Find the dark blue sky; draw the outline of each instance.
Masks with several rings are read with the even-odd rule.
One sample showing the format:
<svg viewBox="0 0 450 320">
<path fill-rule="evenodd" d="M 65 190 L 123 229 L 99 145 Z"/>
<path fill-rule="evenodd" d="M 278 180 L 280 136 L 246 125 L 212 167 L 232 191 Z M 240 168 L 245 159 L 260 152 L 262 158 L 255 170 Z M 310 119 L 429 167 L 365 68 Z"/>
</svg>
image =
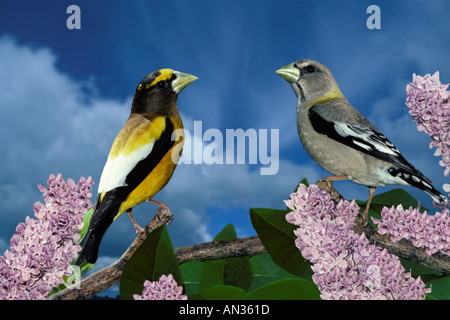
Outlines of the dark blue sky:
<svg viewBox="0 0 450 320">
<path fill-rule="evenodd" d="M 448 55 L 450 47 L 449 1 L 278 1 L 274 0 L 220 1 L 137 1 L 26 1 L 0 0 L 0 114 L 3 154 L 0 161 L 0 195 L 3 206 L 0 233 L 0 251 L 5 250 L 16 225 L 32 213 L 32 204 L 42 199 L 35 185 L 45 183 L 49 174 L 62 172 L 65 179 L 91 175 L 96 182 L 94 193 L 112 141 L 128 116 L 131 100 L 136 86 L 145 75 L 156 69 L 167 67 L 196 75 L 200 78 L 179 95 L 179 108 L 187 129 L 192 130 L 194 121 L 202 121 L 204 129 L 215 128 L 223 132 L 227 129 L 279 129 L 280 164 L 278 174 L 271 176 L 260 176 L 258 165 L 183 165 L 178 167 L 172 180 L 156 198 L 167 203 L 174 211 L 175 219 L 169 231 L 175 247 L 209 240 L 229 222 L 235 225 L 239 236 L 254 235 L 249 219 L 249 208 L 253 206 L 283 208 L 283 202 L 304 176 L 313 181 L 326 175 L 305 153 L 299 141 L 295 121 L 296 98 L 290 86 L 275 73 L 276 69 L 297 59 L 308 58 L 320 61 L 329 67 L 347 98 L 396 144 L 405 157 L 430 178 L 439 190 L 447 180 L 428 146 L 429 138 L 416 130 L 404 106 L 406 85 L 411 82 L 413 73 L 423 75 L 440 71 L 442 83 L 450 82 Z M 100 253 L 104 263 L 119 256 L 133 239 L 134 230 L 128 216 L 118 219 L 105 237 Z M 381 8 L 381 30 L 370 30 L 366 27 L 367 7 L 375 3 Z M 81 30 L 70 30 L 66 28 L 67 6 L 77 4 L 81 10 Z M 367 189 L 345 182 L 335 184 L 347 198 L 367 199 Z M 155 207 L 144 203 L 136 209 L 136 219 L 143 225 L 153 216 Z M 405 188 L 428 206 L 430 199 L 422 192 Z"/>
</svg>

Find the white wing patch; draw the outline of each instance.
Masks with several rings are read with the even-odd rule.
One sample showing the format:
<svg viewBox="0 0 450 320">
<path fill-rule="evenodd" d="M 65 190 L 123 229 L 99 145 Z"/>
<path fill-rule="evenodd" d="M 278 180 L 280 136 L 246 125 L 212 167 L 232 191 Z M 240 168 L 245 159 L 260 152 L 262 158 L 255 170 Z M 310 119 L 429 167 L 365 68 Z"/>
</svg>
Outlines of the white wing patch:
<svg viewBox="0 0 450 320">
<path fill-rule="evenodd" d="M 107 192 L 115 188 L 126 185 L 126 178 L 129 174 L 141 160 L 145 159 L 151 152 L 155 143 L 153 142 L 149 143 L 136 150 L 127 156 L 119 155 L 113 158 L 109 156 L 102 172 L 98 188 L 98 193 Z"/>
<path fill-rule="evenodd" d="M 367 127 L 355 125 L 351 125 L 344 123 L 335 123 L 334 125 L 337 133 L 344 137 L 348 136 L 356 138 L 361 141 L 353 140 L 353 144 L 354 143 L 363 148 L 369 151 L 373 150 L 377 150 L 379 152 L 395 156 L 399 156 L 399 151 L 395 147 L 385 136 Z"/>
</svg>

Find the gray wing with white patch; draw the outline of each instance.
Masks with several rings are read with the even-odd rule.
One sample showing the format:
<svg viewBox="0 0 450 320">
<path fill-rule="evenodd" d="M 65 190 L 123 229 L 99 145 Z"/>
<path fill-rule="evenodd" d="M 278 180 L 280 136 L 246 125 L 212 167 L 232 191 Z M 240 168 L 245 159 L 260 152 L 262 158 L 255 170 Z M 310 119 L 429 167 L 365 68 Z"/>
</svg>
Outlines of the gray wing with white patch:
<svg viewBox="0 0 450 320">
<path fill-rule="evenodd" d="M 332 106 L 326 104 L 316 104 L 309 109 L 309 118 L 315 131 L 352 148 L 389 163 L 393 165 L 392 170 L 388 172 L 394 176 L 401 174 L 403 179 L 407 178 L 410 184 L 411 176 L 420 179 L 431 185 L 431 181 L 427 178 L 403 157 L 396 147 L 372 124 L 360 113 L 345 101 L 336 101 Z"/>
</svg>

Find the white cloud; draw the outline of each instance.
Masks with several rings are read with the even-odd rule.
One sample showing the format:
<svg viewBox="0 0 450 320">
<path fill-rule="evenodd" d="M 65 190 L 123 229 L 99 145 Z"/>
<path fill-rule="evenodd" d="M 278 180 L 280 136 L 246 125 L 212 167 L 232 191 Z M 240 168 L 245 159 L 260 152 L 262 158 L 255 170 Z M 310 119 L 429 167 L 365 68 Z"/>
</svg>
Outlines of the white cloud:
<svg viewBox="0 0 450 320">
<path fill-rule="evenodd" d="M 4 151 L 0 161 L 2 168 L 0 175 L 0 200 L 3 204 L 2 217 L 4 222 L 0 231 L 9 239 L 18 223 L 24 220 L 25 215 L 33 216 L 32 203 L 43 200 L 36 184 L 45 184 L 49 174 L 61 172 L 65 178 L 72 178 L 77 181 L 80 176 L 92 176 L 97 180 L 103 165 L 101 159 L 106 157 L 111 142 L 125 120 L 129 111 L 130 101 L 97 100 L 88 98 L 82 89 L 85 83 L 75 81 L 55 68 L 57 59 L 54 53 L 44 48 L 32 49 L 25 45 L 18 44 L 16 40 L 3 35 L 0 39 L 0 85 L 3 89 L 0 93 L 0 117 L 2 124 L 0 131 L 2 135 L 1 147 Z"/>
<path fill-rule="evenodd" d="M 5 207 L 1 214 L 6 226 L 1 231 L 5 238 L 9 239 L 18 223 L 24 220 L 26 215 L 32 215 L 32 204 L 36 201 L 42 201 L 41 194 L 37 191 L 36 184 L 45 184 L 49 174 L 61 172 L 66 179 L 92 175 L 96 183 L 93 190 L 96 194 L 99 177 L 113 139 L 127 118 L 131 102 L 131 97 L 123 101 L 103 99 L 97 95 L 93 98 L 81 88 L 92 84 L 75 80 L 58 70 L 55 65 L 57 58 L 53 52 L 44 48 L 32 49 L 9 37 L 1 37 L 0 42 L 0 70 L 4 70 L 0 76 L 0 83 L 5 89 L 0 94 L 2 132 L 7 138 L 2 140 L 2 149 L 7 151 L 1 159 L 3 170 L 0 174 L 0 198 Z M 270 207 L 284 207 L 283 202 L 301 179 L 306 176 L 312 180 L 318 178 L 317 167 L 301 166 L 281 160 L 278 173 L 273 176 L 260 176 L 258 165 L 180 165 L 168 185 L 154 198 L 168 203 L 175 215 L 175 220 L 169 230 L 175 244 L 182 245 L 208 241 L 214 236 L 210 230 L 214 220 L 210 211 L 213 207 L 240 209 L 248 216 L 248 210 L 251 206 Z M 120 217 L 106 235 L 102 246 L 105 256 L 117 256 L 134 238 L 134 231 L 128 217 Z M 134 211 L 139 222 L 143 224 L 150 220 L 156 207 L 149 204 L 141 204 Z M 183 115 L 185 127 L 192 127 L 193 121 L 189 116 Z M 240 231 L 239 220 L 233 222 Z M 245 235 L 250 230 L 242 230 Z M 184 104 L 180 96 L 180 104 Z"/>
<path fill-rule="evenodd" d="M 4 222 L 0 228 L 0 238 L 9 239 L 18 223 L 24 220 L 26 215 L 32 215 L 32 203 L 43 200 L 35 185 L 44 184 L 49 174 L 61 172 L 66 179 L 92 175 L 95 182 L 94 195 L 97 189 L 100 175 L 113 139 L 127 118 L 131 102 L 131 96 L 123 101 L 102 98 L 98 93 L 93 97 L 82 88 L 93 85 L 88 81 L 76 81 L 56 68 L 57 56 L 47 48 L 32 49 L 8 37 L 1 37 L 0 42 L 0 85 L 6 89 L 0 92 L 0 117 L 2 121 L 0 132 L 4 138 L 0 144 L 4 152 L 0 162 L 3 169 L 0 173 L 0 199 L 4 205 L 1 215 Z M 166 203 L 173 211 L 175 218 L 168 230 L 174 245 L 179 246 L 209 241 L 214 237 L 219 222 L 233 223 L 238 231 L 238 236 L 248 236 L 252 231 L 249 222 L 249 207 L 284 208 L 284 203 L 301 179 L 306 178 L 312 182 L 328 174 L 311 161 L 302 163 L 280 159 L 278 174 L 270 176 L 260 176 L 259 165 L 185 165 L 178 166 L 169 184 L 154 198 Z M 250 92 L 251 99 L 264 110 L 270 110 L 269 100 L 281 102 L 283 112 L 277 112 L 273 115 L 263 114 L 255 120 L 254 129 L 280 129 L 280 149 L 295 144 L 301 148 L 296 131 L 294 114 L 295 110 L 295 95 L 287 88 L 282 91 L 283 82 L 280 78 L 280 86 L 261 96 Z M 134 229 L 125 214 L 115 222 L 105 236 L 100 252 L 102 257 L 119 256 L 135 238 Z M 346 198 L 367 198 L 367 189 L 347 182 L 336 182 L 336 187 Z M 140 225 L 145 225 L 155 214 L 156 205 L 146 203 L 135 207 L 134 214 Z M 194 103 L 195 97 L 181 95 L 179 101 L 185 126 L 192 131 L 194 119 L 188 113 L 188 106 Z M 403 148 L 403 140 L 409 140 L 396 134 L 399 125 L 393 119 L 391 123 L 383 122 L 380 129 L 390 136 L 390 127 L 400 149 L 404 149 L 406 154 L 415 146 Z M 387 97 L 382 106 L 392 104 L 391 97 Z M 210 128 L 209 123 L 204 123 L 204 130 Z M 221 216 L 217 216 L 214 209 L 219 209 Z"/>
</svg>

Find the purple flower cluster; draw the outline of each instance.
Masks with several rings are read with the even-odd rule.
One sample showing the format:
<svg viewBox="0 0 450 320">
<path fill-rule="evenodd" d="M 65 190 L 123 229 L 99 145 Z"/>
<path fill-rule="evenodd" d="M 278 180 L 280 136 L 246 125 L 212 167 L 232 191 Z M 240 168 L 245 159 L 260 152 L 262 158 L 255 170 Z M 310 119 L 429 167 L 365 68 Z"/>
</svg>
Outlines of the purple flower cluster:
<svg viewBox="0 0 450 320">
<path fill-rule="evenodd" d="M 429 256 L 440 251 L 450 256 L 450 221 L 449 210 L 447 209 L 434 215 L 429 215 L 425 212 L 421 214 L 417 209 L 411 207 L 405 211 L 401 205 L 396 208 L 392 207 L 390 208 L 384 207 L 382 211 L 380 220 L 372 218 L 373 223 L 378 224 L 377 230 L 381 234 L 387 234 L 394 243 L 403 238 L 411 241 L 414 246 L 424 248 Z"/>
<path fill-rule="evenodd" d="M 430 149 L 434 147 L 437 148 L 434 156 L 442 156 L 442 160 L 438 163 L 445 168 L 444 175 L 447 176 L 450 172 L 450 93 L 447 89 L 450 84 L 442 85 L 439 79 L 439 71 L 432 76 L 428 74 L 423 77 L 413 74 L 413 82 L 407 85 L 406 89 L 407 93 L 406 101 L 406 105 L 413 120 L 417 121 L 417 127 L 418 131 L 423 131 L 431 137 Z M 450 186 L 446 185 L 447 192 L 450 192 Z"/>
<path fill-rule="evenodd" d="M 17 299 L 21 300 L 40 299 L 46 299 L 51 289 L 63 283 L 63 276 L 69 276 L 73 273 L 69 265 L 77 255 L 81 248 L 78 242 L 81 236 L 78 232 L 83 226 L 83 220 L 85 212 L 93 205 L 89 199 L 92 195 L 90 191 L 93 181 L 91 177 L 87 179 L 81 178 L 77 184 L 69 178 L 65 183 L 60 173 L 56 176 L 50 175 L 48 182 L 48 187 L 37 186 L 43 194 L 45 205 L 37 201 L 33 207 L 35 218 L 27 217 L 24 223 L 20 223 L 10 241 L 10 249 L 5 251 L 4 255 L 0 257 L 0 299 L 5 300 Z"/>
<path fill-rule="evenodd" d="M 420 278 L 414 279 L 410 273 L 406 273 L 397 256 L 389 254 L 386 249 L 382 249 L 370 244 L 364 234 L 358 235 L 352 229 L 355 223 L 355 218 L 359 211 L 359 207 L 354 200 L 350 202 L 342 200 L 335 206 L 331 200 L 329 194 L 314 185 L 307 187 L 301 183 L 296 192 L 292 194 L 290 199 L 284 202 L 292 211 L 286 215 L 287 222 L 300 226 L 294 232 L 297 237 L 295 244 L 300 250 L 304 258 L 313 263 L 312 269 L 314 273 L 312 277 L 321 292 L 321 299 L 333 299 L 424 299 L 426 293 L 430 292 Z"/>
<path fill-rule="evenodd" d="M 144 287 L 142 295 L 133 294 L 134 300 L 187 300 L 187 296 L 182 294 L 183 288 L 177 284 L 172 275 L 170 273 L 169 276 L 163 275 L 160 277 L 159 281 L 152 282 L 147 280 L 144 283 Z"/>
</svg>

